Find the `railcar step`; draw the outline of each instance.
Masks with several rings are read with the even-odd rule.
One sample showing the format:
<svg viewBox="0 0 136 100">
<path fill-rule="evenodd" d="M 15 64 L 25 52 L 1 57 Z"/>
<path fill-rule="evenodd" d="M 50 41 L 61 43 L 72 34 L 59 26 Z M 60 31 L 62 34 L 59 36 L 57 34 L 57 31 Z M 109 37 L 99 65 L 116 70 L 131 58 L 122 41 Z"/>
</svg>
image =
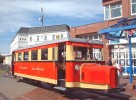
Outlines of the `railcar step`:
<svg viewBox="0 0 136 100">
<path fill-rule="evenodd" d="M 54 89 L 61 90 L 62 91 L 66 91 L 66 88 L 64 87 L 55 86 Z"/>
<path fill-rule="evenodd" d="M 61 81 L 65 81 L 65 79 L 58 79 Z"/>
<path fill-rule="evenodd" d="M 58 82 L 58 86 L 63 87 L 65 87 L 65 79 L 59 79 Z"/>
</svg>

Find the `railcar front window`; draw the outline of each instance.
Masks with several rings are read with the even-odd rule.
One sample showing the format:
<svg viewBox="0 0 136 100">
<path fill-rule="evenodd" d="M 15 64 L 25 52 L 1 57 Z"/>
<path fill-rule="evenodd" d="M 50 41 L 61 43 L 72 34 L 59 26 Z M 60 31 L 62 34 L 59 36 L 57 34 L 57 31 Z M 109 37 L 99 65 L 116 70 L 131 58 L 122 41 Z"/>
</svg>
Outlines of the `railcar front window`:
<svg viewBox="0 0 136 100">
<path fill-rule="evenodd" d="M 38 54 L 37 50 L 33 51 L 32 52 L 32 60 L 37 60 L 37 56 Z"/>
<path fill-rule="evenodd" d="M 28 60 L 28 52 L 24 52 L 24 60 Z"/>
<path fill-rule="evenodd" d="M 14 52 L 12 57 L 14 58 L 11 60 L 16 61 L 16 54 Z"/>
<path fill-rule="evenodd" d="M 75 60 L 86 60 L 87 58 L 87 48 L 83 47 L 74 47 L 74 52 Z"/>
</svg>

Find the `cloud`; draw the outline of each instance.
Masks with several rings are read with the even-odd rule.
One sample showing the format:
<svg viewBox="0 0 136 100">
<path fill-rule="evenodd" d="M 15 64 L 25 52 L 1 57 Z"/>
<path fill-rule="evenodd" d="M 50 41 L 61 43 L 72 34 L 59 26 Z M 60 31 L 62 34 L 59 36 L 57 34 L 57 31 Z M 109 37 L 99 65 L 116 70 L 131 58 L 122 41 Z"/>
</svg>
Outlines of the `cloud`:
<svg viewBox="0 0 136 100">
<path fill-rule="evenodd" d="M 16 34 L 20 27 L 32 27 L 37 25 L 38 23 L 40 26 L 39 18 L 41 14 L 40 8 L 42 7 L 44 10 L 44 14 L 46 20 L 47 15 L 48 17 L 63 18 L 67 18 L 84 20 L 89 19 L 94 19 L 100 16 L 97 15 L 103 14 L 103 10 L 101 2 L 103 1 L 101 0 L 2 0 L 0 3 L 0 38 L 5 36 L 4 34 L 10 33 L 14 33 Z M 61 22 L 60 23 L 61 25 Z"/>
<path fill-rule="evenodd" d="M 44 10 L 44 15 L 47 16 L 65 17 L 77 18 L 86 19 L 93 18 L 97 16 L 97 14 L 99 14 L 103 13 L 102 9 L 101 0 L 64 0 L 12 0 L 12 3 L 11 0 L 3 0 L 2 2 L 1 0 L 0 11 L 0 15 L 1 13 L 0 20 L 0 30 L 6 29 L 3 31 L 15 30 L 22 26 L 33 26 L 32 20 L 34 23 L 34 18 L 33 14 L 39 14 L 39 18 L 40 16 L 40 8 L 42 7 Z M 38 22 L 38 17 L 37 20 Z"/>
</svg>

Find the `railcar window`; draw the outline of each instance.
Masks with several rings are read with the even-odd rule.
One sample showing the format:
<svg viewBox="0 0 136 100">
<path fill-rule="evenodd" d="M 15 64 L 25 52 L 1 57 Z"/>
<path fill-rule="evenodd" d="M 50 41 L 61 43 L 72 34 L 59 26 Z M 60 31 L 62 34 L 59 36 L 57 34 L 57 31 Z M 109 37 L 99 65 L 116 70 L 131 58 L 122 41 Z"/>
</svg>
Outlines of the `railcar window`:
<svg viewBox="0 0 136 100">
<path fill-rule="evenodd" d="M 14 52 L 13 57 L 13 61 L 16 61 L 16 54 Z"/>
<path fill-rule="evenodd" d="M 37 60 L 38 51 L 37 50 L 33 50 L 35 51 L 32 51 L 32 56 L 31 54 L 32 58 L 31 56 L 32 60 Z"/>
<path fill-rule="evenodd" d="M 18 61 L 21 61 L 21 53 L 18 53 Z"/>
<path fill-rule="evenodd" d="M 28 52 L 24 52 L 24 60 L 28 60 Z"/>
<path fill-rule="evenodd" d="M 87 48 L 83 47 L 74 47 L 74 51 L 75 59 L 78 60 L 86 60 L 87 58 Z"/>
<path fill-rule="evenodd" d="M 41 52 L 41 60 L 48 60 L 48 49 L 42 49 Z"/>
</svg>

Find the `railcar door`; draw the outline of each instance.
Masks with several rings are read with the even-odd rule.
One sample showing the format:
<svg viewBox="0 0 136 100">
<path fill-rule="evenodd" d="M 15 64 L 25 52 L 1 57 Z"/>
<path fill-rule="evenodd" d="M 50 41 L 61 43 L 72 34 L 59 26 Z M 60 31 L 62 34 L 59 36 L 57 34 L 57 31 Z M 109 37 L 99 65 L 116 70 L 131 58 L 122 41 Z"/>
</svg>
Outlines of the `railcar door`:
<svg viewBox="0 0 136 100">
<path fill-rule="evenodd" d="M 58 75 L 59 80 L 60 79 L 65 78 L 65 59 L 66 61 L 65 53 L 66 51 L 65 46 L 66 48 L 65 43 L 60 43 L 58 46 L 58 68 L 60 72 L 63 72 L 61 74 L 63 75 Z"/>
<path fill-rule="evenodd" d="M 14 65 L 15 57 L 15 53 L 13 51 L 12 56 L 11 69 L 12 73 L 10 74 L 14 75 Z"/>
<path fill-rule="evenodd" d="M 66 74 L 65 76 L 66 72 L 65 67 L 66 63 L 65 65 L 66 61 L 66 53 L 65 55 L 66 51 L 65 47 L 66 49 L 65 43 L 60 43 L 58 46 L 58 63 L 57 61 L 58 65 L 57 63 L 58 67 L 58 85 L 64 87 L 65 87 L 65 82 Z"/>
</svg>

